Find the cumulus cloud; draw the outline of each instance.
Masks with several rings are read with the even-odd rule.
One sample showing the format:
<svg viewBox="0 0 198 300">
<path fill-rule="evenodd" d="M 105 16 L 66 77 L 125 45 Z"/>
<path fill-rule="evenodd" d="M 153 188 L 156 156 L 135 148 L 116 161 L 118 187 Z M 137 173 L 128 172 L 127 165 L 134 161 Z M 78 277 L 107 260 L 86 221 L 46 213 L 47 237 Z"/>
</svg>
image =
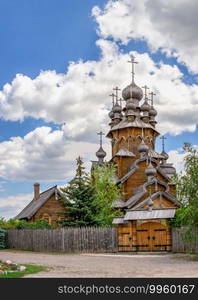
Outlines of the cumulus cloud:
<svg viewBox="0 0 198 300">
<path fill-rule="evenodd" d="M 109 119 L 108 116 L 108 110 L 111 106 L 111 101 L 108 96 L 112 87 L 118 86 L 124 88 L 130 81 L 130 67 L 127 61 L 130 55 L 122 53 L 114 42 L 100 39 L 97 43 L 101 50 L 101 58 L 97 61 L 80 61 L 75 63 L 71 63 L 65 74 L 59 74 L 54 71 L 42 71 L 39 76 L 33 79 L 19 73 L 14 80 L 10 84 L 6 84 L 0 94 L 0 117 L 6 120 L 22 120 L 27 117 L 32 117 L 36 119 L 41 118 L 45 121 L 57 123 L 61 124 L 66 123 L 62 127 L 66 136 L 72 140 L 80 141 L 95 142 L 97 137 L 96 132 L 101 129 L 107 132 Z M 156 64 L 147 53 L 140 54 L 136 52 L 133 52 L 140 64 L 136 68 L 136 83 L 140 86 L 147 84 L 157 95 L 155 102 L 156 107 L 159 113 L 158 118 L 160 122 L 158 129 L 163 133 L 168 132 L 172 134 L 179 134 L 185 131 L 194 131 L 198 120 L 196 111 L 198 107 L 198 87 L 194 84 L 190 86 L 186 85 L 182 80 L 183 73 L 176 66 L 172 66 L 162 63 Z"/>
<path fill-rule="evenodd" d="M 184 170 L 185 159 L 186 153 L 183 153 L 185 152 L 181 150 L 183 149 L 175 149 L 177 150 L 172 150 L 168 152 L 169 157 L 168 162 L 169 162 L 173 163 L 175 168 L 176 168 L 177 173 L 182 173 Z"/>
<path fill-rule="evenodd" d="M 93 143 L 76 141 L 68 141 L 65 136 L 63 130 L 53 130 L 49 127 L 39 127 L 23 137 L 14 137 L 7 141 L 0 143 L 0 177 L 10 180 L 49 181 L 57 181 L 66 180 L 74 175 L 75 165 L 75 160 L 78 155 L 82 156 L 85 162 L 87 167 L 90 167 L 90 159 L 95 159 L 95 152 L 97 151 L 98 145 Z"/>
<path fill-rule="evenodd" d="M 179 62 L 185 63 L 190 70 L 195 73 L 198 73 L 198 39 L 197 34 L 198 20 L 197 16 L 198 6 L 197 0 L 188 1 L 188 0 L 144 0 L 118 0 L 116 1 L 108 1 L 104 9 L 102 10 L 97 6 L 93 8 L 92 13 L 98 24 L 98 32 L 102 38 L 112 37 L 116 41 L 120 41 L 124 44 L 126 44 L 132 39 L 141 39 L 146 41 L 153 52 L 159 49 L 168 55 L 176 57 Z"/>
<path fill-rule="evenodd" d="M 17 194 L 19 195 L 4 197 L 0 197 L 0 217 L 3 217 L 7 219 L 15 217 L 33 198 L 33 195 L 31 194 Z"/>
</svg>

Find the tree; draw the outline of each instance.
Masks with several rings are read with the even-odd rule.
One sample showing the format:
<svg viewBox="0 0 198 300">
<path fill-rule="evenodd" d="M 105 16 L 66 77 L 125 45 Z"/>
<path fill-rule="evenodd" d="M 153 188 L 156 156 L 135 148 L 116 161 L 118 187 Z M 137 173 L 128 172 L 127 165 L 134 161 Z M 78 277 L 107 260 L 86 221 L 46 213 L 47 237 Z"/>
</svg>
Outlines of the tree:
<svg viewBox="0 0 198 300">
<path fill-rule="evenodd" d="M 173 223 L 177 226 L 187 225 L 192 226 L 198 226 L 198 154 L 197 150 L 193 148 L 189 143 L 187 146 L 185 144 L 184 150 L 188 151 L 187 152 L 187 156 L 185 158 L 185 167 L 184 174 L 180 174 L 175 176 L 174 181 L 176 184 L 177 195 L 177 199 L 181 204 L 181 208 L 176 211 L 176 217 Z"/>
<path fill-rule="evenodd" d="M 77 161 L 76 175 L 69 183 L 66 187 L 61 189 L 63 194 L 62 201 L 67 211 L 64 213 L 65 219 L 59 222 L 65 226 L 79 226 L 98 225 L 96 219 L 95 221 L 96 208 L 94 203 L 95 195 L 94 187 L 91 184 L 91 180 L 90 176 L 86 173 L 84 168 L 82 159 L 78 156 Z"/>
<path fill-rule="evenodd" d="M 116 169 L 114 165 L 106 164 L 102 164 L 104 165 L 97 165 L 93 171 L 92 178 L 93 184 L 95 191 L 95 201 L 94 201 L 96 208 L 96 213 L 95 218 L 98 224 L 99 222 L 100 226 L 110 226 L 112 225 L 112 221 L 115 216 L 120 216 L 122 215 L 121 211 L 113 209 L 113 202 L 121 196 L 120 190 L 116 183 L 115 176 L 116 178 Z"/>
</svg>

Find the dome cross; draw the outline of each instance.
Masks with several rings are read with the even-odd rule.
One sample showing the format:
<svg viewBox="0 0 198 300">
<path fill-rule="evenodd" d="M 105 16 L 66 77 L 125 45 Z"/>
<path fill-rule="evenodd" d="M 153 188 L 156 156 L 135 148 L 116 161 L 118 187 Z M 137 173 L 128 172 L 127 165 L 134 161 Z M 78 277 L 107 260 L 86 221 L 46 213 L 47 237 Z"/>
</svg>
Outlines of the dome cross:
<svg viewBox="0 0 198 300">
<path fill-rule="evenodd" d="M 100 147 L 102 147 L 102 136 L 105 135 L 101 130 L 99 133 L 96 134 L 100 136 Z"/>
<path fill-rule="evenodd" d="M 112 89 L 115 90 L 116 94 L 115 97 L 116 95 L 116 103 L 118 103 L 118 91 L 122 90 L 120 89 L 116 86 L 116 87 Z"/>
<path fill-rule="evenodd" d="M 108 96 L 112 97 L 112 106 L 116 105 L 115 104 L 115 94 L 113 93 Z"/>
<path fill-rule="evenodd" d="M 153 105 L 153 101 L 155 95 L 157 95 L 153 92 L 150 92 L 149 95 L 151 95 L 151 100 L 150 98 L 151 104 L 152 107 Z"/>
<path fill-rule="evenodd" d="M 147 90 L 150 88 L 146 85 L 142 87 L 145 91 L 144 94 L 146 100 L 147 98 Z"/>
<path fill-rule="evenodd" d="M 132 83 L 134 83 L 134 78 L 135 74 L 134 65 L 139 63 L 136 61 L 135 60 L 135 59 L 132 55 L 131 58 L 128 62 L 129 63 L 131 63 L 132 67 L 132 73 L 131 71 L 132 77 Z"/>
<path fill-rule="evenodd" d="M 164 153 L 165 149 L 165 140 L 168 139 L 164 136 L 160 137 L 160 138 L 162 141 L 162 150 Z"/>
</svg>

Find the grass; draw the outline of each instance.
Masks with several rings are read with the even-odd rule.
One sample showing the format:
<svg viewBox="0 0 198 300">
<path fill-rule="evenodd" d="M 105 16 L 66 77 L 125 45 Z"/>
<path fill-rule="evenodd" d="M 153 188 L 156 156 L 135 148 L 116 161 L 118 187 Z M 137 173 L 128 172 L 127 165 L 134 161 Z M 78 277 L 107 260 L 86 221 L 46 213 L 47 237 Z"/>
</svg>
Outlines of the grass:
<svg viewBox="0 0 198 300">
<path fill-rule="evenodd" d="M 26 270 L 20 272 L 18 271 L 5 274 L 0 274 L 0 278 L 20 278 L 25 276 L 26 275 L 40 272 L 46 270 L 46 267 L 38 265 L 24 264 L 22 265 L 26 267 Z"/>
</svg>

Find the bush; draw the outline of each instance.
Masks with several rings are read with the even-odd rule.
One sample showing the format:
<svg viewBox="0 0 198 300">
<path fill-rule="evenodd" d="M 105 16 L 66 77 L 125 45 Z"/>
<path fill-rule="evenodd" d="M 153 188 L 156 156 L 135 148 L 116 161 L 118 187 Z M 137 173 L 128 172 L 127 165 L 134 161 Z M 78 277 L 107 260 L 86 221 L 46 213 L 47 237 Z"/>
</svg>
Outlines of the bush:
<svg viewBox="0 0 198 300">
<path fill-rule="evenodd" d="M 20 220 L 10 219 L 6 221 L 5 219 L 0 217 L 0 228 L 6 229 L 13 228 L 20 229 L 42 228 L 52 228 L 52 226 L 46 221 L 48 220 L 39 220 L 32 223 L 30 223 L 24 220 Z"/>
<path fill-rule="evenodd" d="M 0 249 L 2 249 L 6 248 L 6 230 L 0 228 Z"/>
</svg>

